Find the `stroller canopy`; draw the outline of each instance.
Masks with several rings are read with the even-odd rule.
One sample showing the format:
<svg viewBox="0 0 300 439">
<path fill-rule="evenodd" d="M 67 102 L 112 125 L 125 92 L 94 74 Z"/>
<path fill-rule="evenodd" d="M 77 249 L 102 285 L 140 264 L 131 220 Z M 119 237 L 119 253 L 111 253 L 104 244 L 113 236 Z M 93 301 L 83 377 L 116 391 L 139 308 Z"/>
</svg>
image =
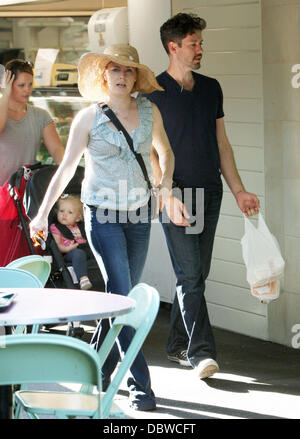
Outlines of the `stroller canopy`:
<svg viewBox="0 0 300 439">
<path fill-rule="evenodd" d="M 50 182 L 58 167 L 54 165 L 44 165 L 35 172 L 31 178 L 27 183 L 26 187 L 23 201 L 24 207 L 26 214 L 30 220 L 35 217 L 42 202 L 45 194 Z M 81 191 L 81 186 L 84 175 L 84 168 L 80 166 L 76 170 L 75 174 L 65 189 L 65 193 L 69 193 L 76 194 L 80 195 Z"/>
</svg>

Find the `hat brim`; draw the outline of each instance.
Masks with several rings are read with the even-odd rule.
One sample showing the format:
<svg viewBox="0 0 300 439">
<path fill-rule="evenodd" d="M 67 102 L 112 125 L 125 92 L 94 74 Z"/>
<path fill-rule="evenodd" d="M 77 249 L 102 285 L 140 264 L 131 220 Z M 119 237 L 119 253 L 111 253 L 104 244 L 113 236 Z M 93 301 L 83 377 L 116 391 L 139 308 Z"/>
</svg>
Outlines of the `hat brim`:
<svg viewBox="0 0 300 439">
<path fill-rule="evenodd" d="M 83 55 L 81 57 L 78 64 L 78 88 L 81 95 L 88 100 L 98 100 L 103 98 L 105 94 L 101 86 L 100 78 L 107 65 L 111 62 L 114 62 L 118 64 L 136 68 L 138 71 L 138 78 L 137 85 L 133 91 L 138 91 L 142 93 L 151 93 L 157 90 L 162 91 L 164 90 L 158 83 L 153 72 L 145 65 L 119 57 L 90 52 Z"/>
</svg>

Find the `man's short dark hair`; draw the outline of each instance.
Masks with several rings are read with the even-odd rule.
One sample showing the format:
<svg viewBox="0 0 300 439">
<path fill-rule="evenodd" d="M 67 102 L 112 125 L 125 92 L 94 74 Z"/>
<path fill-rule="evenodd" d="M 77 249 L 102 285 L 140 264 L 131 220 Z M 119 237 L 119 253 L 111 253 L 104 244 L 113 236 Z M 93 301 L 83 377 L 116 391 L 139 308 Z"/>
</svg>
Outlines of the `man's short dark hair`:
<svg viewBox="0 0 300 439">
<path fill-rule="evenodd" d="M 169 54 L 168 42 L 175 41 L 180 47 L 182 39 L 186 37 L 187 35 L 192 34 L 197 30 L 203 31 L 206 27 L 206 21 L 195 14 L 178 13 L 178 14 L 174 16 L 168 20 L 161 26 L 160 31 L 161 40 L 164 47 L 167 53 Z"/>
</svg>

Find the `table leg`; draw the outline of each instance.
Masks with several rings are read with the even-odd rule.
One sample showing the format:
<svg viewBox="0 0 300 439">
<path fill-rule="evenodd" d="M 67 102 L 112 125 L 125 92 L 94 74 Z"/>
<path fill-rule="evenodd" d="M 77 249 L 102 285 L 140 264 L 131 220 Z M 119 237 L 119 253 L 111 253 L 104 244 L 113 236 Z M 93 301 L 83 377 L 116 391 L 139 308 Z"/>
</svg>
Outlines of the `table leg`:
<svg viewBox="0 0 300 439">
<path fill-rule="evenodd" d="M 12 417 L 12 387 L 11 385 L 7 386 L 0 386 L 0 419 L 11 419 Z"/>
</svg>

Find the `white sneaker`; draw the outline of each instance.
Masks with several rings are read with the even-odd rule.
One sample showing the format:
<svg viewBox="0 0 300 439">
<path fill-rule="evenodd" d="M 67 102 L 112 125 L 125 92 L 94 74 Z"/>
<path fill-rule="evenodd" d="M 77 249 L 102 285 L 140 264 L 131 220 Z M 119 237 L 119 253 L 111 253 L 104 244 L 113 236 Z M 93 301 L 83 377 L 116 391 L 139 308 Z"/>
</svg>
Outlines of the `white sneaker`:
<svg viewBox="0 0 300 439">
<path fill-rule="evenodd" d="M 200 361 L 195 370 L 197 375 L 200 379 L 204 379 L 209 377 L 219 371 L 219 367 L 216 361 L 210 358 Z"/>
<path fill-rule="evenodd" d="M 80 280 L 80 289 L 85 290 L 91 289 L 92 287 L 92 285 L 88 277 L 87 276 L 83 276 Z"/>
</svg>

